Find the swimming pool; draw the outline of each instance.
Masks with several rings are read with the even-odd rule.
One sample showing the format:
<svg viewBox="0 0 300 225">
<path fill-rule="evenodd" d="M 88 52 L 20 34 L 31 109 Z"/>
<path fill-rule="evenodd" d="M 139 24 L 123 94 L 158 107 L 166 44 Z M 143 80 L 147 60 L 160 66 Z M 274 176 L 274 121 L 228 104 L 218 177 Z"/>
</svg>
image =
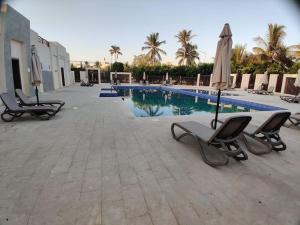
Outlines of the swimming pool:
<svg viewBox="0 0 300 225">
<path fill-rule="evenodd" d="M 167 87 L 139 86 L 112 86 L 116 91 L 136 117 L 154 117 L 163 116 L 186 115 L 198 115 L 202 114 L 215 113 L 216 103 L 217 96 L 213 95 L 209 95 L 202 92 L 198 93 L 190 90 L 178 89 Z M 221 96 L 220 113 L 245 112 L 256 111 L 267 111 L 282 110 L 282 108 L 251 102 L 223 97 Z"/>
</svg>

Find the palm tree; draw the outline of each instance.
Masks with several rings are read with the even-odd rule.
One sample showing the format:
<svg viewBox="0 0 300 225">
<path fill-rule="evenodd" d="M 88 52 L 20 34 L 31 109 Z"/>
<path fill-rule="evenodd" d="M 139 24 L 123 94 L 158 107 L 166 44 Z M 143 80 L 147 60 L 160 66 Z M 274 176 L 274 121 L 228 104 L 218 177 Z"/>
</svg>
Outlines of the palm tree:
<svg viewBox="0 0 300 225">
<path fill-rule="evenodd" d="M 232 50 L 232 59 L 231 57 L 232 63 L 239 65 L 241 65 L 244 61 L 247 56 L 246 51 L 246 45 L 236 44 L 234 48 Z"/>
<path fill-rule="evenodd" d="M 159 33 L 151 33 L 148 37 L 147 35 L 147 40 L 142 48 L 142 51 L 146 50 L 150 50 L 149 51 L 146 55 L 147 56 L 151 59 L 153 65 L 156 61 L 161 61 L 162 58 L 161 57 L 160 53 L 166 55 L 166 52 L 159 47 L 163 44 L 166 44 L 166 41 L 159 41 Z"/>
<path fill-rule="evenodd" d="M 181 47 L 177 50 L 176 55 L 176 59 L 179 59 L 179 65 L 183 65 L 182 64 L 186 65 L 190 65 L 195 64 L 195 60 L 198 59 L 199 59 L 199 54 L 197 51 L 197 45 L 193 45 L 191 42 L 191 39 L 196 35 L 192 35 L 192 30 L 188 30 L 184 29 L 184 30 L 178 32 L 178 34 L 174 36 L 179 39 L 178 40 L 178 41 L 181 45 Z"/>
<path fill-rule="evenodd" d="M 194 65 L 197 58 L 199 61 L 199 54 L 197 51 L 197 45 L 192 45 L 194 44 L 187 43 L 187 44 L 185 47 L 183 46 L 177 50 L 176 55 L 176 59 L 179 59 L 179 65 L 183 65 L 181 64 L 188 65 Z"/>
<path fill-rule="evenodd" d="M 182 47 L 186 47 L 190 42 L 193 37 L 195 37 L 195 35 L 192 35 L 192 30 L 188 30 L 184 29 L 184 30 L 178 32 L 178 34 L 174 36 L 178 38 L 178 42 L 180 43 Z"/>
<path fill-rule="evenodd" d="M 286 34 L 284 30 L 286 26 L 275 24 L 268 24 L 268 31 L 266 37 L 266 39 L 261 38 L 263 37 L 258 37 L 254 38 L 254 39 L 258 45 L 258 47 L 254 47 L 253 50 L 256 55 L 260 57 L 262 61 L 268 62 L 270 63 L 274 62 L 286 68 L 287 68 L 287 64 L 286 66 L 288 60 L 286 56 L 287 50 L 283 43 L 283 40 Z"/>
<path fill-rule="evenodd" d="M 117 60 L 119 55 L 122 55 L 122 53 L 119 46 L 113 45 L 112 45 L 110 49 L 109 50 L 109 51 L 112 57 L 114 54 L 115 58 L 115 63 Z"/>
</svg>

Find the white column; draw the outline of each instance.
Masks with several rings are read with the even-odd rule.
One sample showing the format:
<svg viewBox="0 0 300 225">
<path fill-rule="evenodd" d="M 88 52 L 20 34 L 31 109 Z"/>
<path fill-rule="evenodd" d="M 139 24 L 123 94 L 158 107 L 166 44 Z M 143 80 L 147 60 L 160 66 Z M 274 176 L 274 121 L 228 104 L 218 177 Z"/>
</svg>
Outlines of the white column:
<svg viewBox="0 0 300 225">
<path fill-rule="evenodd" d="M 112 72 L 110 72 L 110 81 L 112 81 Z"/>
<path fill-rule="evenodd" d="M 261 80 L 261 79 L 264 74 L 256 74 L 254 87 L 255 91 L 257 89 L 262 85 Z"/>
<path fill-rule="evenodd" d="M 243 74 L 242 76 L 241 89 L 243 90 L 247 90 L 248 88 L 251 74 Z"/>
<path fill-rule="evenodd" d="M 279 74 L 270 74 L 269 83 L 268 84 L 268 88 L 273 87 L 274 87 L 274 91 L 275 93 L 275 89 L 277 85 L 277 82 Z"/>
<path fill-rule="evenodd" d="M 132 81 L 132 75 L 133 74 L 129 73 L 129 82 L 131 85 Z"/>
<path fill-rule="evenodd" d="M 212 87 L 212 79 L 211 79 L 213 75 L 212 73 L 210 76 L 210 85 L 208 86 Z"/>
<path fill-rule="evenodd" d="M 98 71 L 98 83 L 101 84 L 101 72 L 99 68 L 97 69 Z"/>
<path fill-rule="evenodd" d="M 197 81 L 196 86 L 200 86 L 200 74 L 197 74 Z"/>
</svg>

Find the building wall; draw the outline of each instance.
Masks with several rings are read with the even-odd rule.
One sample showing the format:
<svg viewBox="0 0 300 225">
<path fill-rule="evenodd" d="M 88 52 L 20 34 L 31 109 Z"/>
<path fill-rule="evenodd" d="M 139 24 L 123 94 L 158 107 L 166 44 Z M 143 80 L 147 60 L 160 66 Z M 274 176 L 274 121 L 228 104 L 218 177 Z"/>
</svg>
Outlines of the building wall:
<svg viewBox="0 0 300 225">
<path fill-rule="evenodd" d="M 70 73 L 70 57 L 68 53 L 66 51 L 65 47 L 60 44 L 57 42 L 50 42 L 50 49 L 52 62 L 54 82 L 54 87 L 55 89 L 63 87 L 62 78 L 61 68 L 63 68 L 64 72 L 65 84 L 65 86 L 70 86 L 73 82 L 73 78 L 71 78 Z"/>
<path fill-rule="evenodd" d="M 4 13 L 1 11 L 4 11 L 4 3 L 3 5 L 3 9 L 0 5 L 1 9 L 0 7 L 0 93 L 6 91 L 6 85 L 5 72 L 4 55 Z"/>
<path fill-rule="evenodd" d="M 14 85 L 12 67 L 12 54 L 16 53 L 16 51 L 19 51 L 18 55 L 20 62 L 20 70 L 22 82 L 22 86 L 26 94 L 30 94 L 33 93 L 33 89 L 30 84 L 30 24 L 29 20 L 8 5 L 4 5 L 1 13 L 2 14 L 1 19 L 3 34 L 3 45 L 4 55 L 2 63 L 3 63 L 5 78 L 0 79 L 2 80 L 5 79 L 5 85 L 4 89 L 12 93 L 14 92 Z M 13 44 L 13 50 L 11 49 Z"/>
<path fill-rule="evenodd" d="M 39 57 L 41 63 L 42 71 L 41 84 L 39 88 L 40 92 L 54 90 L 53 74 L 51 62 L 51 56 L 50 47 L 45 43 L 41 42 L 41 37 L 40 39 L 38 33 L 32 30 L 31 31 L 31 45 L 35 45 L 37 50 L 37 53 Z"/>
</svg>

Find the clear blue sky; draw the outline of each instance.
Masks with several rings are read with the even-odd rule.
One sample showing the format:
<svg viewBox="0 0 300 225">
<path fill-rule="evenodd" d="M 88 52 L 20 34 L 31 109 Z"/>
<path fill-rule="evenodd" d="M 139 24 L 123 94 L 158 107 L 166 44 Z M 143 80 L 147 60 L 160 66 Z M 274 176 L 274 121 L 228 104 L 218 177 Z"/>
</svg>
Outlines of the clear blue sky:
<svg viewBox="0 0 300 225">
<path fill-rule="evenodd" d="M 29 19 L 31 23 L 31 28 L 36 31 L 47 40 L 56 40 L 65 46 L 70 54 L 72 60 L 86 60 L 93 61 L 98 60 L 103 61 L 104 56 L 110 62 L 109 47 L 114 44 L 120 46 L 123 54 L 118 60 L 123 62 L 132 61 L 134 55 L 142 54 L 141 48 L 149 32 L 159 32 L 161 40 L 166 40 L 167 44 L 163 47 L 167 53 L 163 58 L 163 62 L 175 62 L 175 52 L 179 46 L 174 36 L 180 29 L 191 29 L 196 36 L 193 41 L 204 54 L 199 54 L 203 61 L 208 61 L 214 56 L 219 34 L 225 22 L 230 23 L 233 35 L 233 42 L 246 44 L 249 51 L 255 45 L 253 38 L 257 36 L 265 36 L 268 23 L 277 23 L 285 25 L 287 34 L 285 41 L 286 45 L 290 45 L 300 43 L 300 12 L 287 0 L 209 0 L 205 1 L 201 0 L 88 0 L 84 1 L 72 0 L 11 0 L 7 2 Z"/>
</svg>

